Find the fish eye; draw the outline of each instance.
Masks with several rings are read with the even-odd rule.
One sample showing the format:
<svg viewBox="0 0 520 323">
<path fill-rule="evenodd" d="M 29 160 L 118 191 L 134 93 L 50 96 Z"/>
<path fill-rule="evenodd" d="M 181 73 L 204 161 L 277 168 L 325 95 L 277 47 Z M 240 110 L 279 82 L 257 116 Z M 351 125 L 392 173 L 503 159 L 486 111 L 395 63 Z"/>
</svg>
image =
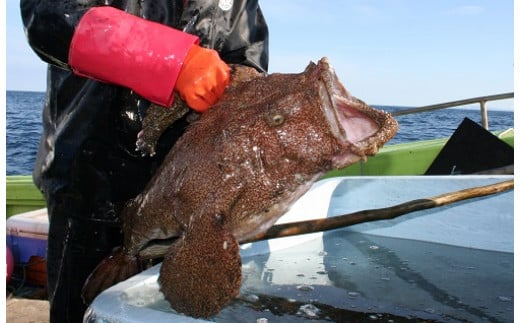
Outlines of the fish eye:
<svg viewBox="0 0 520 323">
<path fill-rule="evenodd" d="M 277 113 L 272 113 L 268 115 L 268 123 L 272 126 L 278 126 L 282 125 L 285 121 L 285 117 L 283 114 L 276 112 Z"/>
</svg>

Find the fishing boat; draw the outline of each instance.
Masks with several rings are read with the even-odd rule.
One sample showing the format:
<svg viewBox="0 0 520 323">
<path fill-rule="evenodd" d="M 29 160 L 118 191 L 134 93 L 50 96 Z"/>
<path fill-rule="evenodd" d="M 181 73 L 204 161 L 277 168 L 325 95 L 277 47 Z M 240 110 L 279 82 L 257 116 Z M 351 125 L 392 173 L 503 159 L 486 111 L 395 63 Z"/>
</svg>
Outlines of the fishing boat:
<svg viewBox="0 0 520 323">
<path fill-rule="evenodd" d="M 504 192 L 477 197 L 401 215 L 384 221 L 373 221 L 335 229 L 290 237 L 273 238 L 242 245 L 243 281 L 240 296 L 211 320 L 219 321 L 250 321 L 263 322 L 320 320 L 339 321 L 379 320 L 384 321 L 414 320 L 423 321 L 513 321 L 513 191 L 509 189 Z M 389 145 L 382 148 L 378 154 L 350 167 L 332 172 L 319 181 L 278 221 L 277 225 L 299 221 L 331 218 L 367 210 L 388 209 L 415 201 L 428 200 L 513 181 L 512 164 L 498 163 L 497 167 L 479 170 L 470 175 L 458 166 L 441 173 L 436 173 L 449 158 L 449 146 L 453 144 L 453 137 Z M 145 321 L 201 322 L 173 311 L 160 293 L 157 278 L 160 268 L 159 264 L 107 290 L 98 296 L 86 314 L 86 322 L 108 321 L 141 322 Z M 29 176 L 7 176 L 6 207 L 7 216 L 45 216 L 45 202 Z M 486 102 L 514 97 L 513 92 L 452 102 L 396 112 L 396 116 L 480 102 L 483 129 L 487 128 Z M 506 147 L 514 147 L 514 129 L 505 129 L 490 135 Z M 459 127 L 463 134 L 469 131 Z"/>
<path fill-rule="evenodd" d="M 453 206 L 420 211 L 389 220 L 364 223 L 329 231 L 260 241 L 241 246 L 242 268 L 242 285 L 239 297 L 210 320 L 219 322 L 264 322 L 333 321 L 337 322 L 386 321 L 478 322 L 482 321 L 509 322 L 513 320 L 513 247 L 513 197 L 510 191 L 495 196 Z M 376 209 L 447 192 L 503 182 L 512 179 L 511 175 L 489 176 L 402 176 L 334 177 L 320 181 L 285 214 L 277 224 L 318 218 L 323 220 L 361 210 Z M 161 293 L 157 280 L 160 268 L 159 264 L 103 292 L 96 298 L 86 314 L 87 322 L 119 320 L 126 322 L 142 322 L 148 320 L 156 322 L 202 322 L 174 312 Z"/>
</svg>

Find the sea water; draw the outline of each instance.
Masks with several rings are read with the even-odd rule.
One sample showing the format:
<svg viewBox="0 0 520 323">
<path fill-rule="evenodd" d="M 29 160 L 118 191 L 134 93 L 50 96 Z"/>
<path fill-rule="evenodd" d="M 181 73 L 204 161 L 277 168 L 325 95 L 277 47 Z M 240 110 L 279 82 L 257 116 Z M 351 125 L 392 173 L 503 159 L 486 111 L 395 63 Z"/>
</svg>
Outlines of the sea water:
<svg viewBox="0 0 520 323">
<path fill-rule="evenodd" d="M 40 92 L 6 91 L 6 169 L 7 175 L 28 175 L 32 172 L 42 130 L 41 120 L 45 94 Z M 396 118 L 399 123 L 399 130 L 397 134 L 388 144 L 400 143 L 424 139 L 430 139 L 446 137 L 450 136 L 466 116 L 477 123 L 481 123 L 480 110 L 473 110 L 452 108 L 443 110 L 400 116 Z M 513 127 L 513 112 L 488 110 L 489 127 L 490 131 L 501 130 Z M 382 106 L 375 107 L 391 112 L 408 108 L 406 107 Z M 500 101 L 492 103 L 499 106 Z"/>
</svg>

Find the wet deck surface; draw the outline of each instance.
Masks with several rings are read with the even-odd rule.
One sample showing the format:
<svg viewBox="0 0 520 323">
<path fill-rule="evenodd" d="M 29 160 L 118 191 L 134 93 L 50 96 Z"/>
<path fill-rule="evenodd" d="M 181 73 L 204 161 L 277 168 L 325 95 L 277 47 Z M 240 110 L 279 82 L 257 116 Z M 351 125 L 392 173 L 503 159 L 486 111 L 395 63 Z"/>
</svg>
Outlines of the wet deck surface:
<svg viewBox="0 0 520 323">
<path fill-rule="evenodd" d="M 49 322 L 49 305 L 48 301 L 43 300 L 39 300 L 20 298 L 7 298 L 6 303 L 6 323 L 45 323 Z"/>
</svg>

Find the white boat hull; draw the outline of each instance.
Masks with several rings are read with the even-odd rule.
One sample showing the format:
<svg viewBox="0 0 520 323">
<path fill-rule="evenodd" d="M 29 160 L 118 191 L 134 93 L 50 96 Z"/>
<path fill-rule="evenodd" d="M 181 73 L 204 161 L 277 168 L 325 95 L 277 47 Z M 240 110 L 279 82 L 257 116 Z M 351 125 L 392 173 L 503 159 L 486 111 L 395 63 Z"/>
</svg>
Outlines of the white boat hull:
<svg viewBox="0 0 520 323">
<path fill-rule="evenodd" d="M 513 271 L 514 223 L 513 190 L 503 193 L 404 215 L 395 219 L 360 224 L 324 233 L 317 233 L 257 242 L 242 246 L 243 276 L 241 297 L 213 319 L 219 321 L 252 321 L 265 317 L 270 323 L 282 318 L 268 305 L 257 304 L 265 299 L 274 299 L 287 305 L 302 305 L 297 313 L 285 313 L 285 318 L 300 320 L 318 318 L 325 313 L 330 317 L 348 311 L 374 313 L 375 317 L 387 313 L 401 317 L 417 317 L 425 319 L 460 320 L 478 321 L 482 319 L 504 321 L 513 320 Z M 385 177 L 338 177 L 317 182 L 277 223 L 329 217 L 367 209 L 387 207 L 415 199 L 430 197 L 467 188 L 486 185 L 512 179 L 512 176 L 443 176 Z M 157 280 L 160 264 L 105 291 L 97 297 L 87 312 L 86 320 L 90 322 L 99 320 L 133 322 L 185 322 L 198 321 L 172 311 L 160 292 Z"/>
</svg>

